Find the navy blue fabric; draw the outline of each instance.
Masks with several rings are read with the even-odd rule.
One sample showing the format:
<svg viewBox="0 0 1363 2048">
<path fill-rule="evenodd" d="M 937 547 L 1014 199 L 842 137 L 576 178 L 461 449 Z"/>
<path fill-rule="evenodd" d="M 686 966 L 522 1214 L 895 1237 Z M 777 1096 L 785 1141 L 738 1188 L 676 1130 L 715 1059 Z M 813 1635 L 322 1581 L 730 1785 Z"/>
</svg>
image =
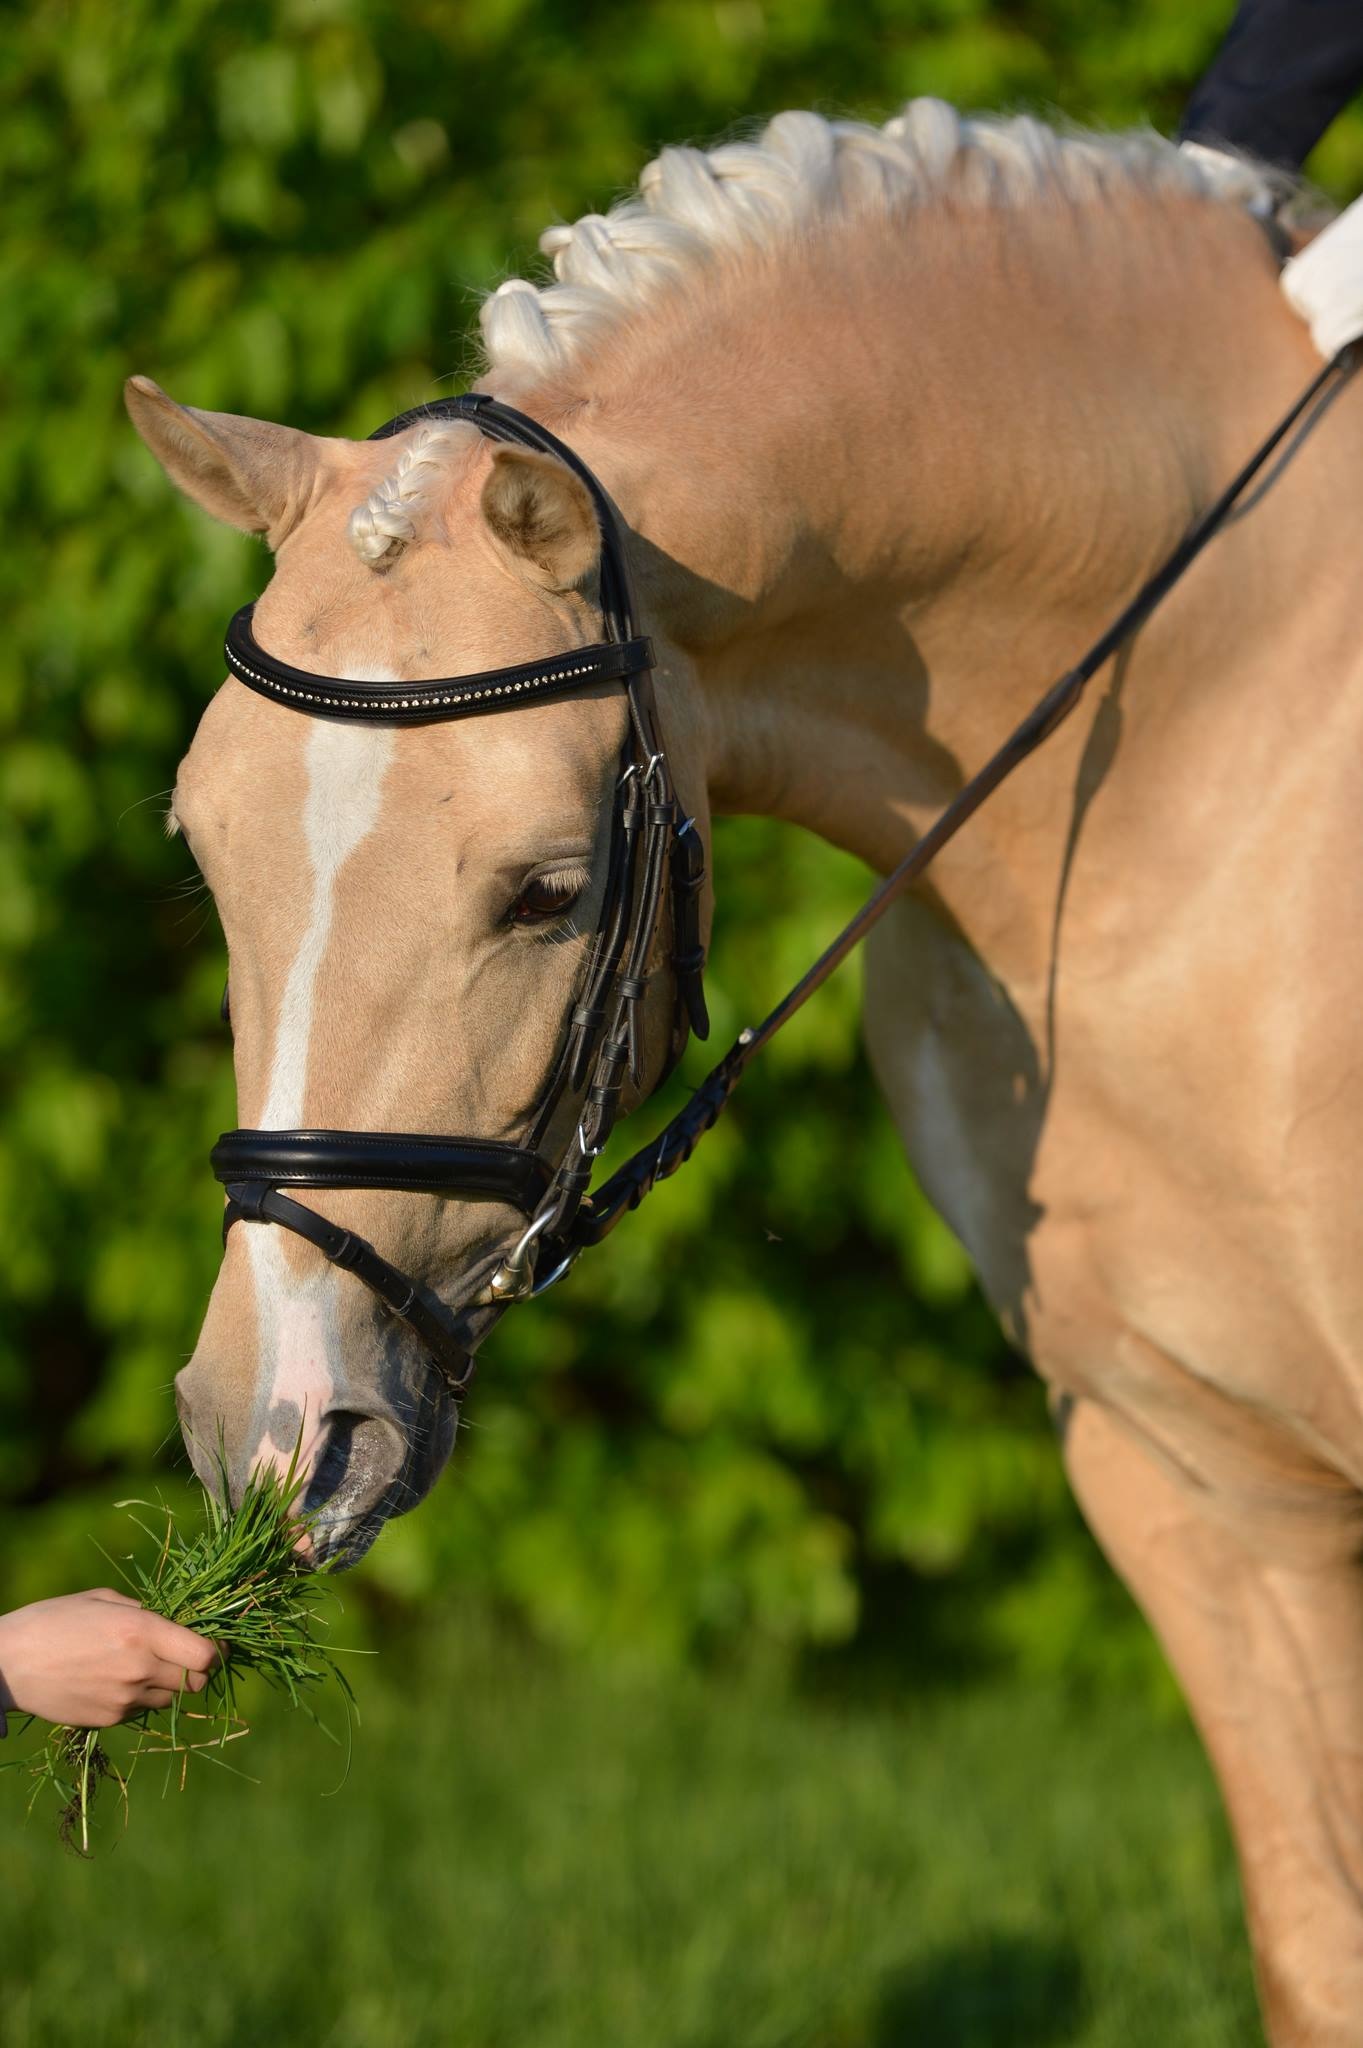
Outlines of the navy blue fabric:
<svg viewBox="0 0 1363 2048">
<path fill-rule="evenodd" d="M 1241 0 L 1225 42 L 1191 99 L 1180 131 L 1181 137 L 1213 145 L 1228 144 L 1296 172 L 1325 130 L 1363 85 L 1363 0 Z"/>
</svg>

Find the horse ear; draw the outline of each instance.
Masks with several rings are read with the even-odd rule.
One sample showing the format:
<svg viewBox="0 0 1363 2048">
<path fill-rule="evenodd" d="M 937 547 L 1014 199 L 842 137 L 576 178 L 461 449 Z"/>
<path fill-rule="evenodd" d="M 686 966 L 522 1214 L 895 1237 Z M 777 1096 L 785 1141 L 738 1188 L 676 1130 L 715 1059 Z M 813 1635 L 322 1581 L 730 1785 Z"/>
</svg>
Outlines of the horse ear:
<svg viewBox="0 0 1363 2048">
<path fill-rule="evenodd" d="M 124 384 L 125 402 L 134 427 L 173 482 L 212 516 L 247 532 L 265 533 L 272 548 L 277 547 L 308 508 L 325 465 L 327 443 L 298 430 L 245 417 L 199 410 L 177 404 L 149 378 L 135 375 Z"/>
<path fill-rule="evenodd" d="M 583 483 L 557 458 L 537 451 L 505 446 L 496 448 L 481 496 L 482 513 L 493 536 L 531 577 L 548 589 L 566 590 L 582 583 L 599 559 L 600 539 L 593 503 Z"/>
</svg>

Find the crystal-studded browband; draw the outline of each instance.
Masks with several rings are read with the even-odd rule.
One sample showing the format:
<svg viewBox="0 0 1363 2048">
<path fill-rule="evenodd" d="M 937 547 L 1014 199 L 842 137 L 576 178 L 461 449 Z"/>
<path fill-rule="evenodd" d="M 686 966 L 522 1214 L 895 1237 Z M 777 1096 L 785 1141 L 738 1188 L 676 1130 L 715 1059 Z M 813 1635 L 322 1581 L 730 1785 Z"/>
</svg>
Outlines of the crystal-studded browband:
<svg viewBox="0 0 1363 2048">
<path fill-rule="evenodd" d="M 252 628 L 253 604 L 236 612 L 227 629 L 224 650 L 227 666 L 238 679 L 260 695 L 314 716 L 402 723 L 430 722 L 546 699 L 584 689 L 595 682 L 623 680 L 649 670 L 655 661 L 651 641 L 643 635 L 616 643 L 597 643 L 537 662 L 449 678 L 429 678 L 407 683 L 361 682 L 316 674 L 290 666 L 260 647 Z"/>
</svg>

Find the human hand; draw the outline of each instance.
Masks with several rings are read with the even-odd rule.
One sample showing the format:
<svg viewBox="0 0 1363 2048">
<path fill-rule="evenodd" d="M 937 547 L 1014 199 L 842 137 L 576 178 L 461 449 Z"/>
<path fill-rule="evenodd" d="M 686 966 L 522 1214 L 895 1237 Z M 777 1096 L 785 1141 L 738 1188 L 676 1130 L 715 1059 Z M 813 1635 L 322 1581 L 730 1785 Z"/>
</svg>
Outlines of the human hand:
<svg viewBox="0 0 1363 2048">
<path fill-rule="evenodd" d="M 54 1723 L 85 1727 L 108 1727 L 144 1710 L 165 1708 L 180 1691 L 201 1692 L 220 1659 L 215 1644 L 144 1608 L 123 1592 L 103 1588 L 37 1602 L 0 1616 L 0 1716 L 6 1709 L 33 1714 Z"/>
</svg>

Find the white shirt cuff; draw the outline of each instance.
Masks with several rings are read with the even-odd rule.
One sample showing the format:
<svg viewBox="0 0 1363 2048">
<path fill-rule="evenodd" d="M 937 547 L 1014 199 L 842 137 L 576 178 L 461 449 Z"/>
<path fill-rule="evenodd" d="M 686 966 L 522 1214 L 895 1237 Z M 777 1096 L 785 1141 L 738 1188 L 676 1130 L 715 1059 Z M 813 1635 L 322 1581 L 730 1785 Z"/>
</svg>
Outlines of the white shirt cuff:
<svg viewBox="0 0 1363 2048">
<path fill-rule="evenodd" d="M 1287 261 L 1281 275 L 1281 287 L 1290 305 L 1309 326 L 1314 343 L 1323 357 L 1330 359 L 1351 342 L 1363 335 L 1363 199 L 1359 199 L 1327 226 L 1298 254 Z"/>
</svg>

